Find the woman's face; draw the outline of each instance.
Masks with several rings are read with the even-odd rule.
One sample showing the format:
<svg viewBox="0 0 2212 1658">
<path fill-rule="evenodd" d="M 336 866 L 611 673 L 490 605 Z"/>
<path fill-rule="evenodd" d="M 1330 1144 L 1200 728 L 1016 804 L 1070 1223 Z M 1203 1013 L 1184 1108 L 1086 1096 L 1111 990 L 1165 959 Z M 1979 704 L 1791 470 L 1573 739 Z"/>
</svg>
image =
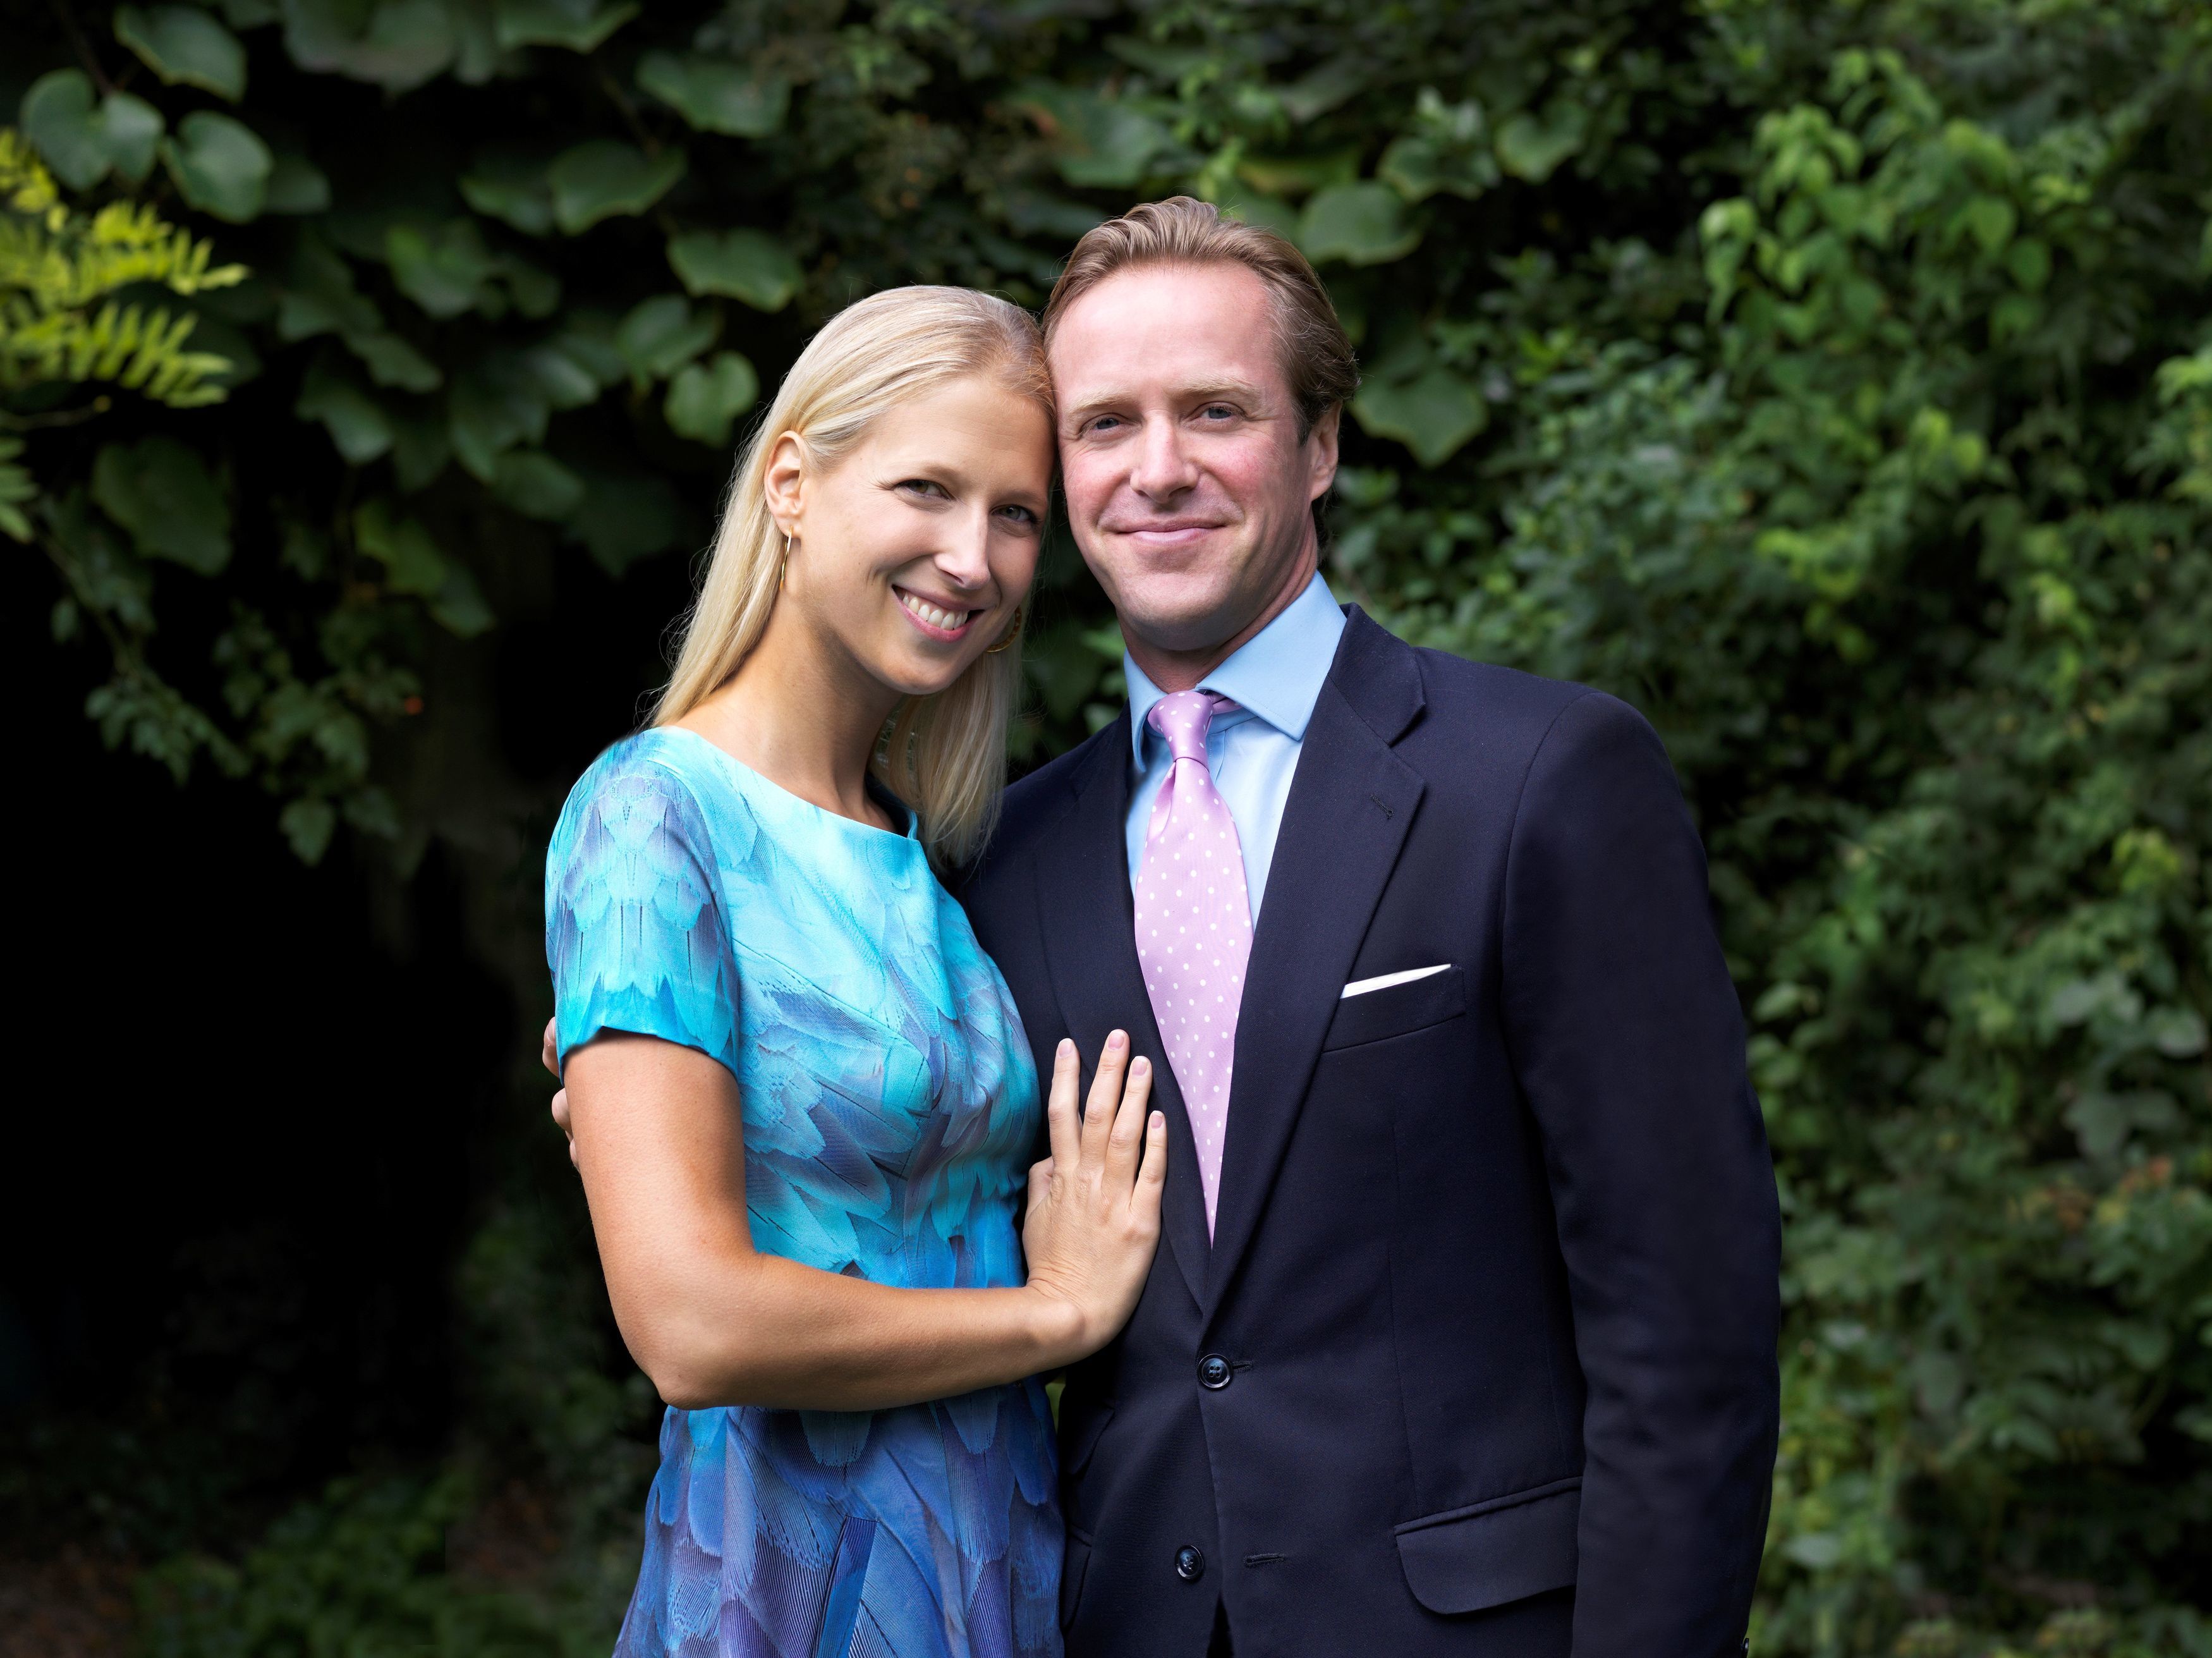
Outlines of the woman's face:
<svg viewBox="0 0 2212 1658">
<path fill-rule="evenodd" d="M 818 637 L 883 687 L 906 697 L 942 691 L 1004 634 L 1030 586 L 1039 556 L 1055 457 L 1047 412 L 987 375 L 957 380 L 880 418 L 857 446 L 829 468 L 819 467 L 798 440 L 787 434 L 772 456 L 766 483 L 779 525 L 794 536 L 781 599 Z"/>
</svg>

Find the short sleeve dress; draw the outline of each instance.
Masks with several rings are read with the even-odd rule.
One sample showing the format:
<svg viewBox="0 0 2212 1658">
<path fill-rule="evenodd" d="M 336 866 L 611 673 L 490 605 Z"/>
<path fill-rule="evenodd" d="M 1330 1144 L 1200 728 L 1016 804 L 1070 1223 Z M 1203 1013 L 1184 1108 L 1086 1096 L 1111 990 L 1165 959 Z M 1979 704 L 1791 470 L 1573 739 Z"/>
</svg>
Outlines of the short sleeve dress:
<svg viewBox="0 0 2212 1658">
<path fill-rule="evenodd" d="M 787 793 L 694 732 L 659 727 L 617 744 L 576 784 L 554 834 L 546 873 L 547 941 L 562 1059 L 605 1029 L 642 1033 L 697 1049 L 726 1066 L 737 1080 L 746 1157 L 746 1203 L 754 1246 L 819 1269 L 907 1287 L 1009 1287 L 1024 1282 L 1018 1212 L 1041 1115 L 1036 1073 L 1008 988 L 931 869 L 920 839 L 855 823 Z M 1056 1607 L 1062 1545 L 1052 1424 L 1042 1388 L 1034 1381 L 872 1413 L 731 1406 L 665 1412 L 640 1578 L 617 1643 L 618 1658 L 956 1658 L 1060 1653 Z"/>
</svg>

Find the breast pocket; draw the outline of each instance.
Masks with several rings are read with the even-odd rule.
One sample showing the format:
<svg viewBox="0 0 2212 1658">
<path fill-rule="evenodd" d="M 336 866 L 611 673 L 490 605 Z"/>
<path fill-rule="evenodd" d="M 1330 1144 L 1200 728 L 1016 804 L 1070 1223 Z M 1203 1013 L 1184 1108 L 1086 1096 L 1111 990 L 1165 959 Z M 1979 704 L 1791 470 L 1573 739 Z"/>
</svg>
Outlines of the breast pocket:
<svg viewBox="0 0 2212 1658">
<path fill-rule="evenodd" d="M 1324 1040 L 1324 1052 L 1376 1042 L 1415 1032 L 1463 1015 L 1466 1010 L 1466 986 L 1464 971 L 1455 964 L 1446 970 L 1340 999 Z"/>
</svg>

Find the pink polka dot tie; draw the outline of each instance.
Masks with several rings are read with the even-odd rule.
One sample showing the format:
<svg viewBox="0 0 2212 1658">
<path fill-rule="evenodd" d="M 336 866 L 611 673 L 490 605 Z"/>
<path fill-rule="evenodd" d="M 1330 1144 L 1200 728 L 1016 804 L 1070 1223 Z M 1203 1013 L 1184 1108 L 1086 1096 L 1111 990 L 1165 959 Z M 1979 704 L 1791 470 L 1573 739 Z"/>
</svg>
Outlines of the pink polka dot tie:
<svg viewBox="0 0 2212 1658">
<path fill-rule="evenodd" d="M 1213 693 L 1193 689 L 1164 695 L 1150 711 L 1147 722 L 1168 744 L 1174 761 L 1154 802 L 1134 896 L 1136 944 L 1149 995 L 1195 1139 L 1209 1236 L 1213 1230 L 1232 1075 L 1234 1039 L 1251 940 L 1251 921 L 1241 844 L 1232 817 L 1206 764 L 1207 732 L 1214 714 L 1237 705 Z"/>
</svg>

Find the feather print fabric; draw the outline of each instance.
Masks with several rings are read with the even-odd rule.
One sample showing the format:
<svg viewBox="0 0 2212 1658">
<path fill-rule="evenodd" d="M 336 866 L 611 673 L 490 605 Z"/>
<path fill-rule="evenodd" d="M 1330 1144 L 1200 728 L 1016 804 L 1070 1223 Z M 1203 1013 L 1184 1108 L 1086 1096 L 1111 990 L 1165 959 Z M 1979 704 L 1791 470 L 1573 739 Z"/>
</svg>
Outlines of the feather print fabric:
<svg viewBox="0 0 2212 1658">
<path fill-rule="evenodd" d="M 616 744 L 577 783 L 557 826 L 546 866 L 547 941 L 562 1057 L 606 1029 L 645 1033 L 706 1052 L 736 1076 L 744 1117 L 747 1211 L 755 1247 L 822 1269 L 908 1287 L 1007 1287 L 1024 1281 L 1016 1219 L 1040 1116 L 1036 1081 L 1009 992 L 928 865 L 920 841 L 851 822 L 787 794 L 692 732 L 661 728 Z M 1062 1545 L 1052 1424 L 1041 1386 L 1034 1382 L 874 1413 L 726 1408 L 665 1412 L 640 1578 L 617 1646 L 618 1658 L 990 1658 L 1060 1653 L 1056 1607 Z"/>
</svg>

